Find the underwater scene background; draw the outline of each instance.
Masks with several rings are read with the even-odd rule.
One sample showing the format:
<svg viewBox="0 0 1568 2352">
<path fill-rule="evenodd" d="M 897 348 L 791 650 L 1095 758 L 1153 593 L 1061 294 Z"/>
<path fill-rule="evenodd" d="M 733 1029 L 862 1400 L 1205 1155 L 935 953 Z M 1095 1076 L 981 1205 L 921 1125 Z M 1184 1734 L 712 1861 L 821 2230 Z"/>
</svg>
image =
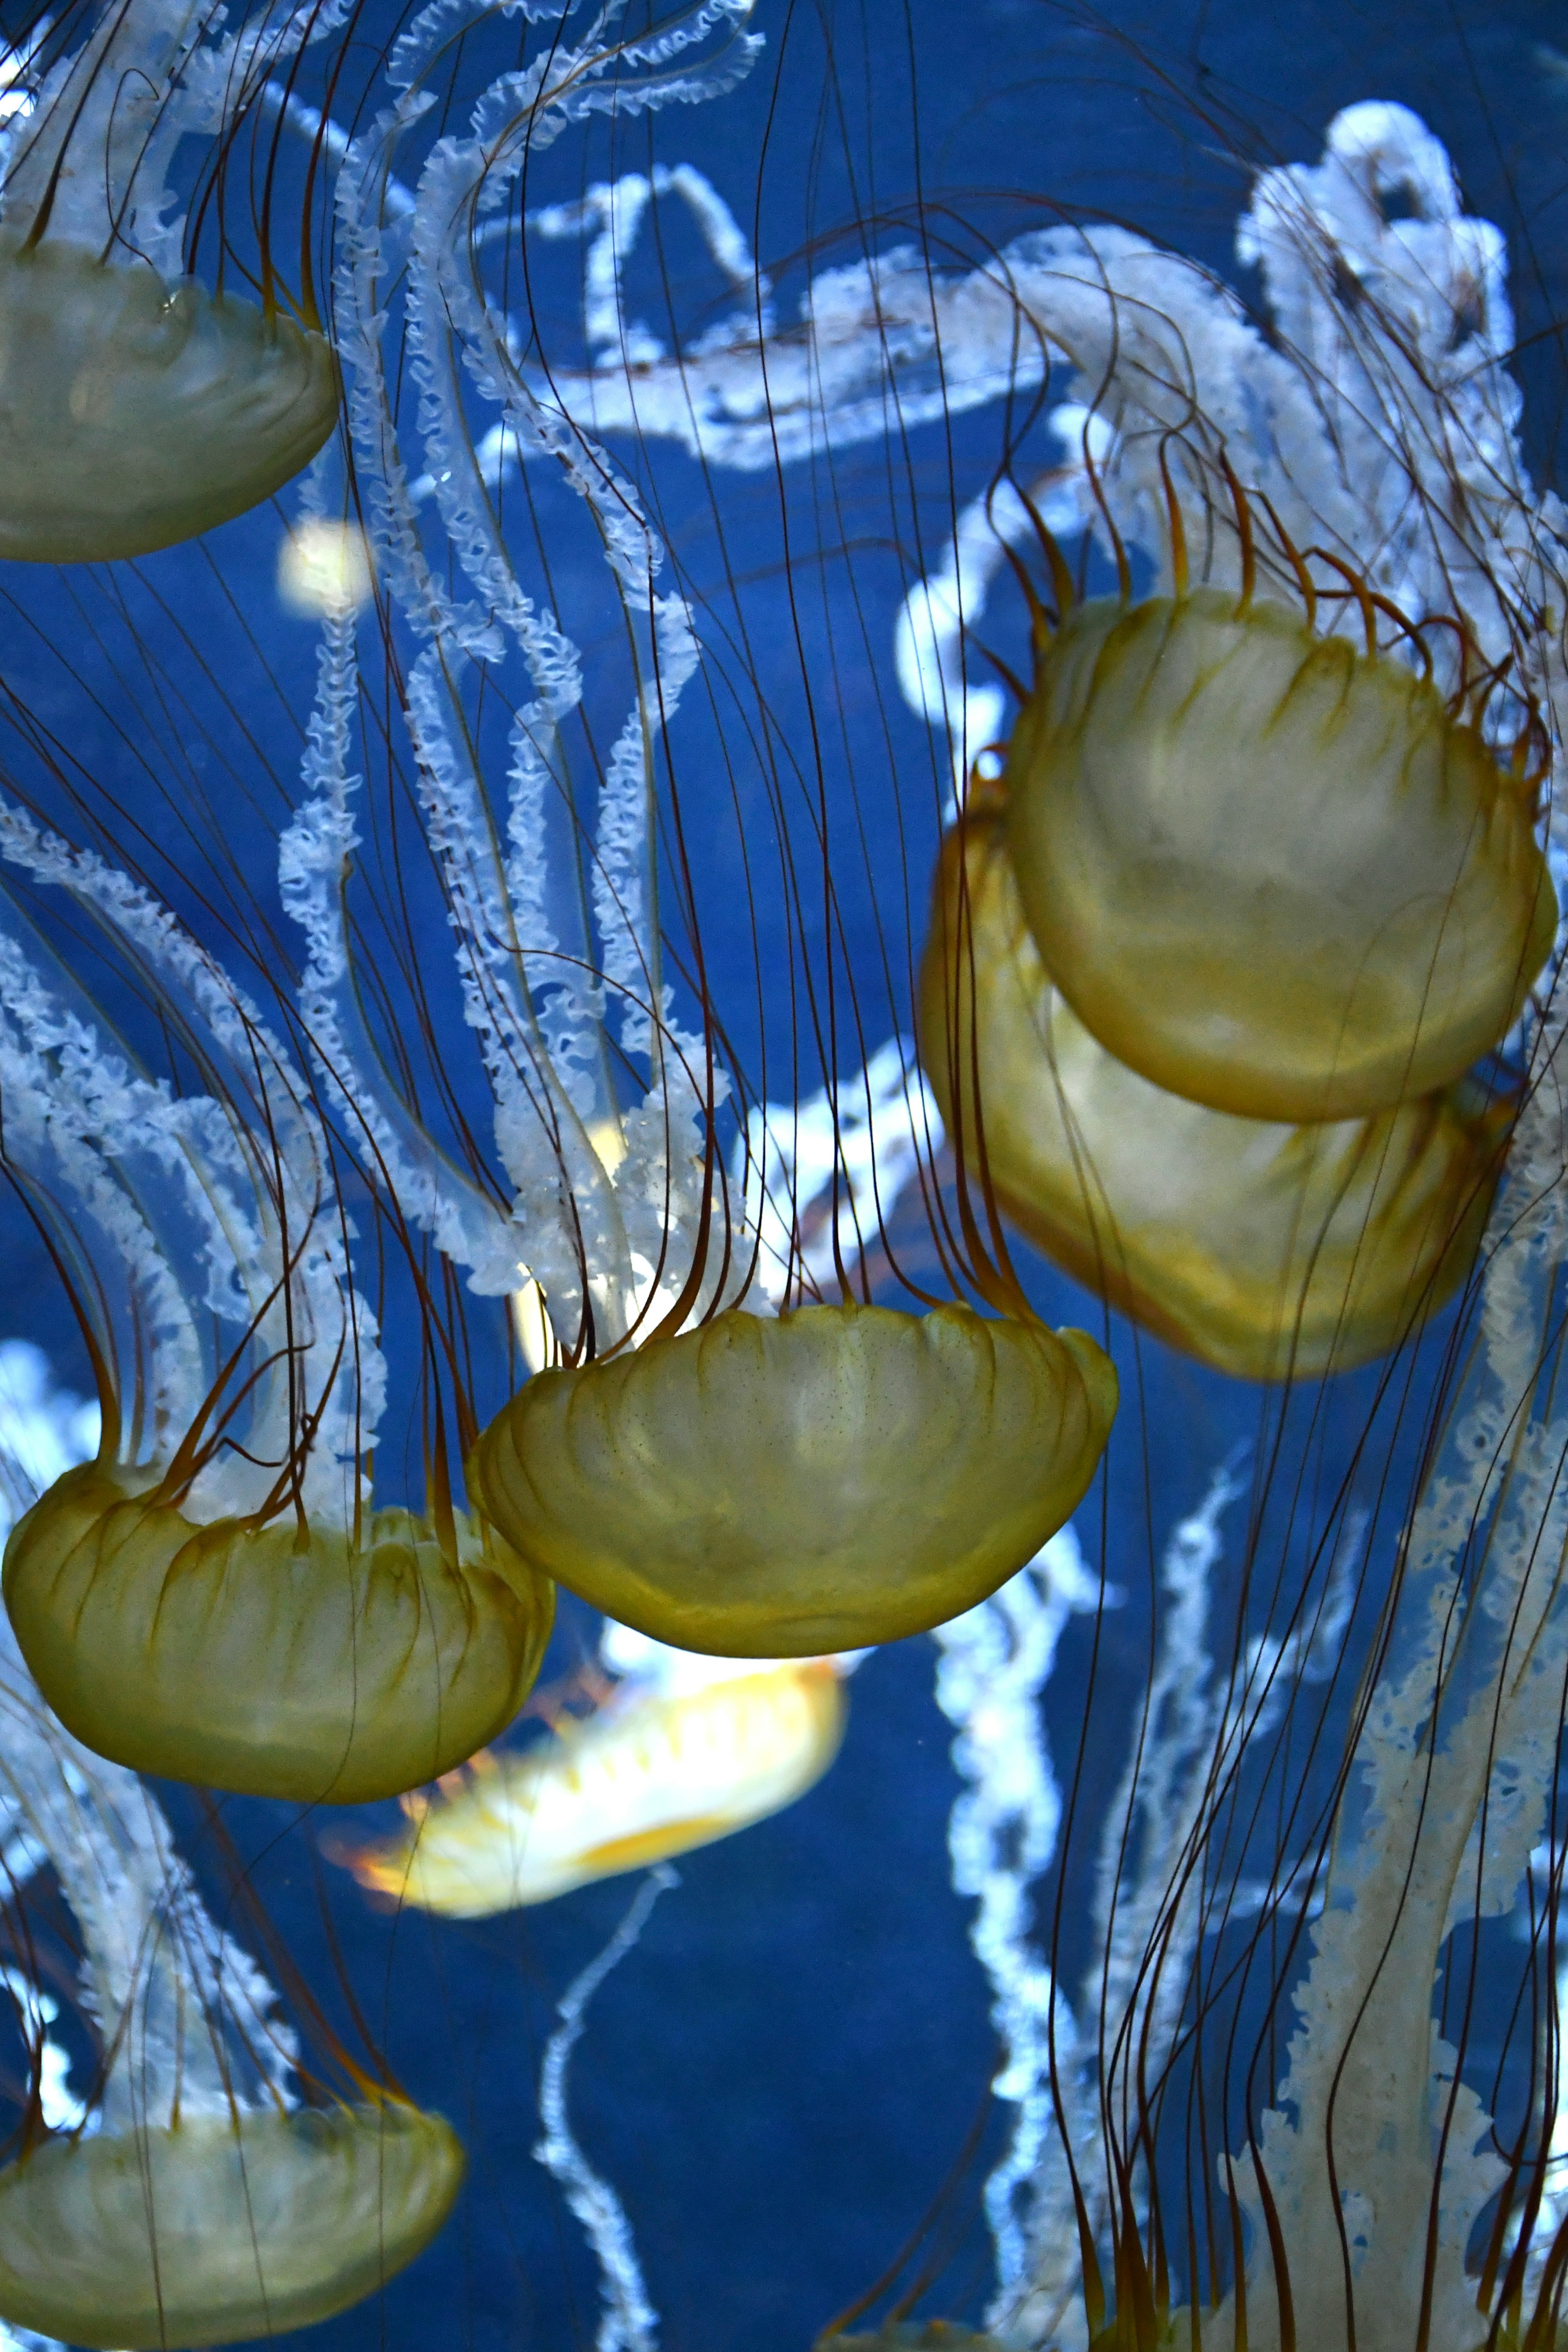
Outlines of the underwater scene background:
<svg viewBox="0 0 1568 2352">
<path fill-rule="evenodd" d="M 1241 2147 L 1283 2073 L 1312 1889 L 1286 1901 L 1295 1857 L 1321 1834 L 1407 1517 L 1477 1344 L 1474 1287 L 1391 1355 L 1290 1386 L 1227 1378 L 1134 1326 L 1009 1232 L 1022 1288 L 1046 1324 L 1089 1329 L 1116 1362 L 1123 1402 L 1101 1470 L 1013 1629 L 1012 1663 L 976 1714 L 973 1654 L 922 1633 L 870 1649 L 844 1682 L 844 1742 L 820 1780 L 774 1815 L 680 1855 L 586 2010 L 566 2082 L 571 2131 L 621 2206 L 649 2309 L 611 2301 L 561 2170 L 541 2161 L 541 2082 L 560 2003 L 652 1883 L 628 1869 L 485 1919 L 441 1917 L 363 1883 L 349 1864 L 398 1835 L 395 1803 L 329 1810 L 158 1781 L 157 1794 L 215 1917 L 345 2044 L 458 2129 L 469 2167 L 452 2220 L 406 2272 L 313 2333 L 323 2352 L 377 2343 L 786 2352 L 847 2313 L 990 2326 L 1005 2344 L 1085 2343 L 1083 2309 L 1009 2327 L 995 2315 L 997 2231 L 1028 2234 L 1028 2161 L 1011 2197 L 984 2194 L 1024 2128 L 1048 2136 L 1050 1982 L 1086 2039 L 1136 1992 L 1106 1985 L 1117 1874 L 1158 1922 L 1151 1888 L 1208 1801 L 1227 1814 L 1195 1944 L 1222 2033 L 1171 2060 L 1180 2086 L 1154 2166 L 1169 2223 L 1167 2307 L 1216 2275 L 1179 2215 L 1212 2204 L 1221 2280 L 1234 2276 L 1218 2152 Z M 691 613 L 703 662 L 669 730 L 682 835 L 665 858 L 679 1017 L 704 1004 L 756 1103 L 807 1105 L 915 1027 L 916 971 L 953 778 L 944 731 L 910 704 L 906 603 L 1008 457 L 1024 482 L 1052 463 L 1051 392 L 984 352 L 965 376 L 961 320 L 935 364 L 915 352 L 901 415 L 867 369 L 864 422 L 813 450 L 771 424 L 765 397 L 726 446 L 681 431 L 682 383 L 658 401 L 658 365 L 767 301 L 786 339 L 811 281 L 900 249 L 956 279 L 1027 232 L 1092 220 L 1133 229 L 1262 307 L 1259 275 L 1235 245 L 1259 171 L 1320 160 L 1333 117 L 1366 100 L 1413 109 L 1452 158 L 1466 214 L 1499 225 L 1508 253 L 1524 467 L 1543 493 L 1563 459 L 1568 23 L 1552 5 L 1046 5 L 1046 0 L 757 0 L 742 28 L 763 44 L 745 77 L 700 104 L 588 114 L 528 162 L 520 202 L 539 226 L 505 282 L 531 367 L 635 483 Z M 322 594 L 286 576 L 300 523 L 344 510 L 332 443 L 312 472 L 197 540 L 113 564 L 0 564 L 0 766 L 9 788 L 72 838 L 133 869 L 252 989 L 304 960 L 277 876 L 318 691 Z M 411 805 L 387 782 L 362 937 L 379 1021 L 439 1096 L 445 1137 L 489 1132 L 492 1099 L 453 966 L 449 902 L 407 852 Z M 1463 2077 L 1510 2140 L 1541 2122 L 1562 1850 L 1550 1765 L 1531 1885 L 1459 1923 L 1445 1966 L 1463 2013 Z M 588 709 L 606 743 L 619 719 L 623 618 L 579 498 L 541 462 L 492 452 L 501 508 L 589 669 Z M 952 1160 L 910 1160 L 892 1114 L 916 1083 L 911 1059 L 895 1068 L 866 1283 L 887 1304 L 943 1280 L 927 1198 L 952 1183 Z M 378 1502 L 420 1503 L 429 1431 L 413 1278 L 387 1249 L 373 1286 L 390 1382 L 375 1460 Z M 0 1202 L 0 1336 L 31 1343 L 72 1397 L 93 1394 L 92 1365 L 34 1220 Z M 31 918 L 149 1066 L 178 1070 L 184 1047 L 127 957 L 28 882 Z M 404 19 L 370 5 L 301 55 L 294 101 L 361 126 L 387 100 L 380 75 Z M 595 189 L 640 172 L 658 191 L 625 243 L 615 332 L 647 373 L 643 411 L 584 307 Z M 996 677 L 1028 667 L 1028 603 L 1000 564 L 967 655 L 996 735 L 1012 721 Z M 519 1363 L 499 1286 L 465 1305 L 444 1294 L 481 1423 L 504 1402 Z M 267 203 L 286 271 L 342 158 L 298 134 L 277 148 Z M 599 1615 L 563 1591 L 539 1687 L 569 1715 L 605 1696 Z M 47 1869 L 14 1904 L 8 1958 L 63 1982 L 74 1931 Z M 1209 1764 L 1265 1655 L 1280 1679 L 1265 1766 L 1222 1787 Z M 438 119 L 456 130 L 515 34 L 454 50 Z M 22 2117 L 37 2061 L 26 2003 L 1 2029 L 4 2091 Z M 721 268 L 679 165 L 720 196 L 744 249 Z M 413 656 L 370 615 L 359 623 L 368 686 Z M 981 1862 L 959 1800 L 986 1770 L 1000 1815 Z M 35 1442 L 32 1358 L 7 1360 L 15 1446 Z M 65 2011 L 51 2025 L 84 2096 L 95 2068 L 89 2028 Z M 233 171 L 225 235 L 244 253 L 256 177 Z M 1150 2213 L 1146 2147 L 1123 2183 L 1134 2236 Z M 1549 1265 L 1536 1372 L 1557 1343 L 1561 1282 Z M 482 696 L 468 704 L 480 759 L 505 754 Z M 1116 587 L 1104 538 L 1083 551 L 1090 591 Z M 500 1755 L 546 1736 L 537 1705 L 497 1745 Z M 1147 593 L 1163 558 L 1132 541 L 1133 593 Z M 1474 2206 L 1470 2271 L 1484 2250 L 1496 2184 Z M 182 206 L 199 185 L 195 154 L 170 167 Z M 368 1238 L 377 1213 L 345 1182 L 347 1213 Z M 1350 1809 L 1340 1839 L 1386 1832 Z"/>
</svg>

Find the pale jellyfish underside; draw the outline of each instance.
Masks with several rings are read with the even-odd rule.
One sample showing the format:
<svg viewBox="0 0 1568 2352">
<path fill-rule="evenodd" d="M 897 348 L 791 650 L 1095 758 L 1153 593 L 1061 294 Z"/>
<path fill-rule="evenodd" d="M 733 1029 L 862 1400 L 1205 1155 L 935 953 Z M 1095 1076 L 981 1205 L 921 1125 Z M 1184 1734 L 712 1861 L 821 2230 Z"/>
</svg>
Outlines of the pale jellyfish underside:
<svg viewBox="0 0 1568 2352">
<path fill-rule="evenodd" d="M 163 2352 L 163 2347 L 231 2342 L 311 2325 L 359 2302 L 422 2249 L 446 2219 L 463 2176 L 463 2152 L 447 2125 L 408 2106 L 390 2105 L 191 2120 L 165 2128 L 58 2140 L 0 2175 L 0 2308 L 9 2321 L 100 2352 Z"/>
<path fill-rule="evenodd" d="M 192 278 L 170 286 L 146 265 L 105 265 L 88 248 L 47 238 L 30 249 L 11 237 L 0 246 L 0 557 L 46 562 L 93 562 L 142 555 L 204 532 L 269 498 L 314 457 L 334 427 L 341 396 L 336 362 L 324 337 L 231 295 L 214 299 Z"/>
</svg>

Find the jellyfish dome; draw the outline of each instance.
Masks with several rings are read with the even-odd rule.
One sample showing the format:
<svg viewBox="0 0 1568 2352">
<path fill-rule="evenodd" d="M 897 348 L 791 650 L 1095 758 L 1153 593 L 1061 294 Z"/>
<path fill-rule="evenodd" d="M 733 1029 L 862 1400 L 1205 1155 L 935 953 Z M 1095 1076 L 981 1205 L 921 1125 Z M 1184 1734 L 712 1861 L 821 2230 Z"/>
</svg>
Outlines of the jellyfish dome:
<svg viewBox="0 0 1568 2352">
<path fill-rule="evenodd" d="M 454 1515 L 455 1559 L 426 1524 L 405 1509 L 366 1512 L 358 1531 L 274 1521 L 258 1528 L 231 1516 L 199 1523 L 153 1496 L 150 1483 L 93 1463 L 67 1472 L 16 1528 L 5 1548 L 5 1602 L 25 1655 L 62 1720 L 89 1745 L 134 1769 L 247 1793 L 346 1804 L 393 1794 L 448 1769 L 510 1722 L 531 1689 L 548 1638 L 552 1603 L 548 1583 L 464 1514 Z"/>
<path fill-rule="evenodd" d="M 417 1793 L 402 1800 L 408 1824 L 396 1839 L 344 1856 L 366 1889 L 448 1916 L 477 1917 L 546 1901 L 595 1880 L 648 1866 L 733 1833 L 794 1803 L 828 1769 L 841 1742 L 846 1711 L 840 1663 L 832 1659 L 745 1663 L 691 1658 L 685 1674 L 661 1684 L 630 1676 L 587 1721 L 566 1723 L 549 1740 L 514 1756 L 485 1755 L 428 1798 Z"/>
<path fill-rule="evenodd" d="M 1551 948 L 1557 909 L 1535 835 L 1534 793 L 1413 667 L 1321 635 L 1281 605 L 1196 589 L 1130 606 L 1102 599 L 1075 608 L 1047 644 L 1008 751 L 1009 841 L 1029 922 L 1046 968 L 1079 1019 L 1112 1055 L 1158 1086 L 1237 1116 L 1299 1122 L 1361 1116 L 1452 1082 L 1507 1033 Z"/>
<path fill-rule="evenodd" d="M 1506 1144 L 1507 1110 L 1456 1087 L 1362 1119 L 1296 1126 L 1237 1118 L 1157 1087 L 1107 1053 L 1050 982 L 1027 925 L 999 812 L 975 803 L 945 843 L 922 975 L 922 1046 L 946 1120 L 982 1162 L 1004 1213 L 1054 1260 L 1162 1338 L 1239 1379 L 1309 1378 L 1388 1352 L 1450 1297 L 1473 1264 Z"/>
<path fill-rule="evenodd" d="M 1110 1360 L 1089 1336 L 941 1307 L 923 1317 L 848 1304 L 802 1308 L 773 1318 L 731 1308 L 698 1329 L 589 1365 L 536 1374 L 491 1423 L 469 1464 L 481 1507 L 519 1553 L 603 1612 L 661 1642 L 730 1657 L 816 1655 L 922 1632 L 981 1601 L 1030 1558 L 1078 1506 L 1097 1467 L 1114 1416 L 1118 1382 Z"/>
<path fill-rule="evenodd" d="M 340 397 L 336 364 L 325 338 L 229 294 L 214 299 L 191 278 L 171 284 L 149 268 L 104 264 L 91 249 L 51 238 L 31 247 L 12 238 L 0 246 L 0 554 L 15 560 L 67 563 L 141 555 L 197 535 L 265 500 L 311 459 L 333 428 Z"/>
<path fill-rule="evenodd" d="M 0 2311 L 9 2322 L 84 2347 L 139 2352 L 231 2342 L 307 2326 L 346 2309 L 413 2259 L 445 2221 L 463 2175 L 462 2149 L 446 2122 L 399 2103 L 384 2105 L 194 2118 L 160 2128 L 53 2140 L 0 2173 Z"/>
<path fill-rule="evenodd" d="M 312 31 L 310 11 L 208 39 L 221 21 L 166 0 L 106 11 L 81 47 L 45 72 L 35 98 L 0 131 L 0 556 L 62 563 L 143 554 L 198 534 L 266 499 L 310 460 L 333 429 L 341 396 L 336 360 L 325 337 L 279 307 L 264 248 L 261 309 L 225 289 L 211 296 L 186 270 L 166 174 L 177 143 L 190 133 L 226 138 L 248 102 L 259 60 L 275 65 Z"/>
</svg>

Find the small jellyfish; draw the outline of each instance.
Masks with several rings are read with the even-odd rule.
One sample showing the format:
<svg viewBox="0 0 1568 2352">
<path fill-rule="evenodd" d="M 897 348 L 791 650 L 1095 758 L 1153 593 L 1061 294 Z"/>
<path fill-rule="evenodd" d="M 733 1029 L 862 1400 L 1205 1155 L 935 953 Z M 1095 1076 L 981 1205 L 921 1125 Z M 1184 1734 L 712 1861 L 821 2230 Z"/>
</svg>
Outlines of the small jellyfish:
<svg viewBox="0 0 1568 2352">
<path fill-rule="evenodd" d="M 731 1661 L 685 1658 L 675 1675 L 629 1677 L 587 1721 L 564 1721 L 551 1739 L 515 1756 L 483 1756 L 430 1800 L 417 1794 L 402 1800 L 409 1823 L 395 1839 L 342 1854 L 363 1886 L 399 1901 L 452 1916 L 476 1917 L 546 1901 L 595 1879 L 639 1869 L 731 1834 L 791 1805 L 824 1775 L 840 1746 L 845 1717 L 842 1660 Z"/>
<path fill-rule="evenodd" d="M 191 2117 L 165 2126 L 53 2138 L 0 2173 L 0 2312 L 11 2325 L 104 2352 L 153 2352 L 245 2340 L 314 2324 L 363 2298 L 423 2250 L 446 2219 L 463 2175 L 463 2150 L 447 2123 L 397 2100 L 369 2105 Z"/>
<path fill-rule="evenodd" d="M 224 289 L 210 296 L 186 270 L 167 168 L 187 133 L 225 135 L 254 92 L 248 79 L 264 55 L 273 66 L 309 36 L 309 12 L 212 40 L 223 12 L 201 24 L 174 0 L 106 9 L 80 49 L 58 60 L 0 142 L 0 556 L 51 563 L 141 555 L 200 533 L 266 499 L 310 460 L 333 429 L 341 400 L 337 363 L 327 338 L 280 308 L 262 229 L 265 305 L 260 309 Z"/>
<path fill-rule="evenodd" d="M 780 1658 L 837 1652 L 925 1631 L 980 1601 L 1016 1571 L 1072 1513 L 1095 1473 L 1114 1415 L 1118 1385 L 1110 1362 L 1089 1337 L 942 1306 L 923 1317 L 850 1304 L 805 1307 L 773 1318 L 731 1307 L 697 1328 L 585 1364 L 536 1373 L 495 1417 L 468 1461 L 469 1493 L 517 1552 L 611 1617 L 663 1643 L 725 1656 Z"/>
<path fill-rule="evenodd" d="M 1363 653 L 1282 604 L 1182 583 L 1176 595 L 1074 604 L 1041 639 L 1036 679 L 1007 751 L 1008 837 L 1025 908 L 1045 967 L 1079 1020 L 1111 1055 L 1157 1086 L 1237 1116 L 1294 1122 L 1356 1118 L 1447 1086 L 1507 1034 L 1551 948 L 1557 909 L 1535 833 L 1535 792 L 1521 746 L 1510 766 L 1500 765 L 1479 730 L 1473 696 L 1444 697 L 1421 672 L 1371 645 Z"/>
<path fill-rule="evenodd" d="M 1106 1053 L 1051 983 L 1026 919 L 997 806 L 972 803 L 971 814 L 945 841 L 921 982 L 922 1053 L 945 1118 L 984 1163 L 999 1205 L 1027 1236 L 1074 1276 L 1168 1341 L 1238 1378 L 1276 1379 L 1345 1369 L 1393 1348 L 1450 1296 L 1471 1268 L 1500 1166 L 1508 1116 L 1452 1088 L 1363 1119 L 1300 1127 L 1237 1118 L 1161 1090 Z"/>
</svg>

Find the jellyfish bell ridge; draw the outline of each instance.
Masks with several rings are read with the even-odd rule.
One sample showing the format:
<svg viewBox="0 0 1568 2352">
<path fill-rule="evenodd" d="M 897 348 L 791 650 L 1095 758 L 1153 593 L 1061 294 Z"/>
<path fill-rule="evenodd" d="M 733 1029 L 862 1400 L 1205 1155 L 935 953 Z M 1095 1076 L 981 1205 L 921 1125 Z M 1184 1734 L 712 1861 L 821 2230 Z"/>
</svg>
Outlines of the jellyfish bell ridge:
<svg viewBox="0 0 1568 2352">
<path fill-rule="evenodd" d="M 391 2099 L 373 2105 L 193 2116 L 165 2126 L 53 2138 L 0 2172 L 0 2316 L 14 2325 L 101 2352 L 155 2352 L 237 2341 L 315 2324 L 361 2300 L 421 2252 L 445 2221 L 463 2176 L 463 2149 L 443 2118 Z"/>
<path fill-rule="evenodd" d="M 1471 1105 L 1461 1087 L 1361 1119 L 1300 1126 L 1240 1118 L 1162 1090 L 1105 1052 L 1052 983 L 1026 919 L 997 795 L 976 801 L 944 842 L 920 988 L 922 1058 L 949 1128 L 980 1160 L 1002 1210 L 1026 1236 L 1076 1277 L 1168 1342 L 1238 1379 L 1274 1380 L 1342 1370 L 1389 1351 L 1454 1294 L 1473 1264 L 1501 1164 L 1510 1118 L 1502 1105 Z"/>
<path fill-rule="evenodd" d="M 341 1855 L 363 1885 L 375 1893 L 449 1916 L 478 1917 L 547 1901 L 594 1880 L 647 1866 L 735 1832 L 792 1804 L 826 1772 L 840 1747 L 846 1713 L 843 1682 L 829 1660 L 766 1664 L 672 1694 L 616 1695 L 595 1716 L 519 1754 L 488 1758 L 430 1798 L 407 1800 L 408 1824 L 395 1839 Z"/>
<path fill-rule="evenodd" d="M 978 1602 L 1030 1559 L 1082 1499 L 1103 1450 L 1116 1406 L 1116 1373 L 1089 1335 L 983 1318 L 963 1306 L 940 1307 L 923 1317 L 847 1304 L 807 1307 L 773 1318 L 729 1308 L 698 1328 L 585 1366 L 535 1374 L 492 1422 L 469 1460 L 469 1491 L 517 1550 L 609 1616 L 666 1643 L 722 1655 L 779 1658 L 842 1651 L 924 1630 Z"/>
<path fill-rule="evenodd" d="M 1159 1087 L 1240 1117 L 1301 1123 L 1362 1116 L 1453 1082 L 1507 1034 L 1552 946 L 1556 904 L 1535 835 L 1531 794 L 1414 669 L 1320 634 L 1286 607 L 1203 588 L 1131 604 L 1100 599 L 1073 608 L 1047 645 L 1007 752 L 1008 839 L 1026 911 L 1045 966 L 1079 1018 L 1110 1054 Z"/>
<path fill-rule="evenodd" d="M 357 1549 L 345 1532 L 286 1515 L 258 1528 L 231 1517 L 199 1526 L 158 1496 L 151 1481 L 95 1462 L 67 1472 L 14 1528 L 5 1553 L 5 1601 L 26 1663 L 66 1727 L 92 1749 L 137 1771 L 300 1802 L 352 1803 L 396 1794 L 448 1769 L 495 1737 L 516 1714 L 537 1674 L 553 1617 L 549 1581 L 491 1533 L 457 1514 L 455 1562 L 420 1518 L 400 1508 L 366 1511 Z"/>
<path fill-rule="evenodd" d="M 94 250 L 59 238 L 31 244 L 0 233 L 0 557 L 43 562 L 92 562 L 144 554 L 195 536 L 250 509 L 275 493 L 315 456 L 334 428 L 341 396 L 336 360 L 325 336 L 230 295 L 212 298 L 192 278 L 171 286 L 146 263 L 104 263 Z"/>
</svg>

